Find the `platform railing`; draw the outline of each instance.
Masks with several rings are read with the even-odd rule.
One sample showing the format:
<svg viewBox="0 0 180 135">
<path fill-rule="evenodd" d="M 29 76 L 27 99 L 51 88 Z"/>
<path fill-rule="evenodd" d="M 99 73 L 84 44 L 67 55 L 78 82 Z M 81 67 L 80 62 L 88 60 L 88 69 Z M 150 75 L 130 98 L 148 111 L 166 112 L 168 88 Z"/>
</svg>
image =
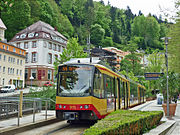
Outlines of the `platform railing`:
<svg viewBox="0 0 180 135">
<path fill-rule="evenodd" d="M 24 115 L 28 113 L 29 114 L 33 114 L 33 118 L 32 120 L 35 124 L 35 116 L 37 112 L 41 112 L 41 110 L 45 110 L 45 118 L 47 121 L 47 111 L 50 106 L 51 102 L 56 102 L 49 98 L 39 98 L 23 97 L 22 99 L 22 103 L 21 105 L 20 101 L 20 97 L 1 97 L 0 100 L 0 120 L 3 119 L 11 118 L 12 117 L 16 117 L 18 118 L 17 123 L 18 127 L 20 124 L 20 118 L 22 117 L 21 114 Z M 19 107 L 22 105 L 22 107 L 22 108 Z"/>
</svg>

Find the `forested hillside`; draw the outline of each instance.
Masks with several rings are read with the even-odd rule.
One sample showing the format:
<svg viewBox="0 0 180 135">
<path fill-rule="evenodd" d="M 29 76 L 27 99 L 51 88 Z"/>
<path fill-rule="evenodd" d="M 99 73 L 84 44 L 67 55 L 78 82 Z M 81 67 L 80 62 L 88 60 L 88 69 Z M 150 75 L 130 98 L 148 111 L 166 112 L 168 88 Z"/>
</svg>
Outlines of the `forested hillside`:
<svg viewBox="0 0 180 135">
<path fill-rule="evenodd" d="M 111 4 L 105 5 L 103 1 L 97 2 L 92 1 L 94 0 L 15 0 L 10 8 L 1 11 L 1 17 L 4 23 L 7 27 L 6 34 L 6 38 L 9 40 L 19 31 L 40 20 L 50 24 L 50 25 L 54 27 L 65 36 L 68 38 L 73 37 L 78 37 L 80 45 L 86 45 L 88 36 L 90 36 L 90 40 L 93 45 L 97 47 L 100 46 L 105 47 L 109 46 L 113 46 L 123 50 L 127 49 L 133 45 L 140 49 L 140 48 L 150 50 L 159 49 L 163 49 L 162 40 L 161 42 L 160 38 L 166 36 L 168 23 L 161 20 L 161 17 L 159 18 L 154 15 L 145 16 L 140 11 L 138 15 L 132 13 L 129 6 L 126 10 L 122 9 L 119 9 L 110 5 Z"/>
</svg>

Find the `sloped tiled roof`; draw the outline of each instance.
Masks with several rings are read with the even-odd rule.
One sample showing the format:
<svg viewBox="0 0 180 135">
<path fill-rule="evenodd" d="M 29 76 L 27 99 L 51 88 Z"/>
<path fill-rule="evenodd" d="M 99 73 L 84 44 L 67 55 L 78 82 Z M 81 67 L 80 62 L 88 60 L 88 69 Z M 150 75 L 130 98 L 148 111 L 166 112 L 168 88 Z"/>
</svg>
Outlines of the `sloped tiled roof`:
<svg viewBox="0 0 180 135">
<path fill-rule="evenodd" d="M 42 33 L 46 33 L 51 35 L 52 36 L 60 37 L 64 40 L 67 41 L 67 39 L 61 34 L 57 31 L 50 25 L 44 22 L 40 21 L 37 22 L 31 25 L 23 30 L 16 34 L 10 42 L 18 41 L 19 40 L 23 40 L 21 39 L 17 39 L 16 37 L 21 35 L 22 34 L 26 34 L 26 38 L 23 39 L 26 40 L 28 39 L 27 34 L 32 33 L 39 33 L 39 36 L 35 38 L 45 38 Z"/>
<path fill-rule="evenodd" d="M 0 28 L 5 29 L 7 29 L 2 20 L 1 19 L 0 17 Z"/>
</svg>

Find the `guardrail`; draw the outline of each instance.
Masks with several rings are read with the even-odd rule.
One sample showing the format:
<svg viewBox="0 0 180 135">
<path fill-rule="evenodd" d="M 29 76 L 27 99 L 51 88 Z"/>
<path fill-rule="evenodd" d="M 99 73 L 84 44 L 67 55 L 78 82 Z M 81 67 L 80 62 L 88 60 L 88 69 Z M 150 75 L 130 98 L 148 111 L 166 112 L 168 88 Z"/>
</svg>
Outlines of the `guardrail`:
<svg viewBox="0 0 180 135">
<path fill-rule="evenodd" d="M 49 107 L 50 109 L 50 102 L 56 102 L 49 98 L 39 98 L 23 97 L 21 102 L 21 97 L 1 97 L 0 100 L 0 119 L 6 119 L 12 117 L 17 117 L 18 119 L 17 124 L 19 127 L 20 121 L 20 116 L 21 118 L 23 114 L 28 113 L 33 113 L 33 123 L 35 123 L 35 115 L 37 112 L 41 112 L 42 109 L 45 109 L 45 118 L 47 121 L 47 111 Z M 44 107 L 43 105 L 44 103 Z"/>
</svg>

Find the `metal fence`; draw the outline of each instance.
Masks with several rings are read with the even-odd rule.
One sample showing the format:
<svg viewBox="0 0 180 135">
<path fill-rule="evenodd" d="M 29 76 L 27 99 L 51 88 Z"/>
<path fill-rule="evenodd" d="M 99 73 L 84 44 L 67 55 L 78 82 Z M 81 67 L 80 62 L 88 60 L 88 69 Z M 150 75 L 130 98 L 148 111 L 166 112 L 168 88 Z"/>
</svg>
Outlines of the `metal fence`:
<svg viewBox="0 0 180 135">
<path fill-rule="evenodd" d="M 49 107 L 50 109 L 50 102 L 56 102 L 48 98 L 37 98 L 23 97 L 22 106 L 22 114 L 31 113 L 33 113 L 33 122 L 35 122 L 35 113 L 37 112 L 41 112 L 42 109 L 44 109 L 46 110 L 45 119 L 47 119 L 47 111 Z M 1 97 L 0 100 L 0 119 L 6 119 L 12 117 L 18 117 L 18 125 L 19 127 L 19 122 L 20 112 L 20 98 L 18 97 Z"/>
</svg>

